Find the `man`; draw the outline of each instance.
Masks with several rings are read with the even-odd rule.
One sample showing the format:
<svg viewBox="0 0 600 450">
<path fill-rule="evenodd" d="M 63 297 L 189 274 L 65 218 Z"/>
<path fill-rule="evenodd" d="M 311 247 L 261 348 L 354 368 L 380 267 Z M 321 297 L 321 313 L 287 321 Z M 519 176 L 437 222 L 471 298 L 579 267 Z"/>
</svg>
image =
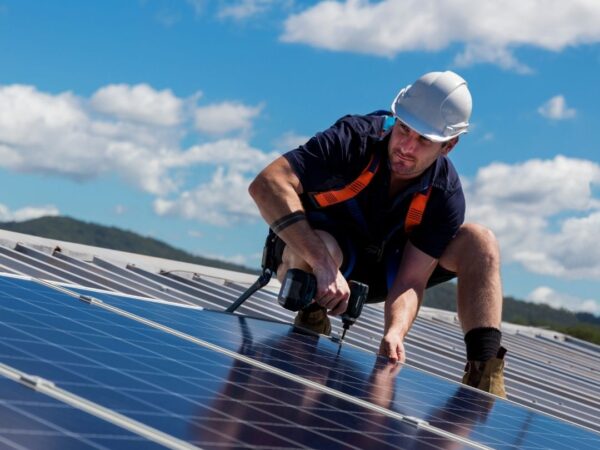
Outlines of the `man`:
<svg viewBox="0 0 600 450">
<path fill-rule="evenodd" d="M 487 228 L 473 224 L 463 224 L 465 205 L 459 177 L 447 156 L 467 130 L 473 102 L 465 80 L 451 71 L 427 73 L 399 92 L 392 104 L 392 113 L 380 111 L 364 116 L 345 116 L 298 148 L 285 154 L 266 167 L 251 184 L 249 191 L 276 237 L 274 245 L 278 258 L 277 274 L 280 282 L 289 268 L 299 268 L 313 273 L 318 281 L 315 302 L 296 317 L 296 324 L 328 335 L 330 328 L 328 316 L 344 313 L 349 295 L 348 278 L 370 285 L 369 301 L 385 301 L 385 321 L 380 353 L 394 362 L 405 362 L 403 341 L 416 317 L 426 288 L 452 278 L 458 277 L 458 314 L 464 332 L 468 362 L 462 382 L 504 397 L 503 364 L 504 349 L 500 346 L 502 297 L 499 269 L 499 250 L 494 236 Z"/>
</svg>

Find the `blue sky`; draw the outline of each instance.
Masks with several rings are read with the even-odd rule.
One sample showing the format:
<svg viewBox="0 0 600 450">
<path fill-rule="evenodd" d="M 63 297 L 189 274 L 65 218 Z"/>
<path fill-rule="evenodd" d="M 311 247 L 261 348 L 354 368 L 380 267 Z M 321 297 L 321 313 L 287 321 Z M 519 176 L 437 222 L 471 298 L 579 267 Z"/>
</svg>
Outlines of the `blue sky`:
<svg viewBox="0 0 600 450">
<path fill-rule="evenodd" d="M 600 150 L 593 131 L 600 129 L 600 26 L 600 2 L 543 0 L 493 2 L 425 0 L 388 1 L 200 0 L 60 1 L 0 0 L 0 171 L 1 177 L 0 220 L 22 220 L 50 213 L 137 231 L 194 253 L 257 266 L 266 228 L 245 191 L 249 182 L 262 166 L 344 115 L 388 108 L 397 91 L 427 71 L 453 69 L 468 81 L 474 100 L 472 128 L 450 155 L 463 178 L 468 204 L 467 218 L 494 229 L 502 246 L 505 295 L 600 314 Z"/>
</svg>

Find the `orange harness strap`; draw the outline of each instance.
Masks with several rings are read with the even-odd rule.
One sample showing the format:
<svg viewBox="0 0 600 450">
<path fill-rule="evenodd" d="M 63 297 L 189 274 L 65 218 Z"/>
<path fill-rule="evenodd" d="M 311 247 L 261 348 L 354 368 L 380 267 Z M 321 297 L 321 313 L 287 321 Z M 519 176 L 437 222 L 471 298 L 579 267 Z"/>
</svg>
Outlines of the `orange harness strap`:
<svg viewBox="0 0 600 450">
<path fill-rule="evenodd" d="M 310 193 L 308 194 L 318 208 L 323 208 L 347 201 L 358 195 L 371 181 L 379 167 L 379 159 L 374 153 L 367 166 L 356 179 L 349 184 L 339 189 L 316 193 Z M 433 187 L 430 186 L 426 193 L 418 192 L 414 194 L 409 207 L 405 221 L 404 230 L 408 234 L 417 226 L 421 223 L 425 209 Z"/>
<path fill-rule="evenodd" d="M 417 226 L 421 223 L 425 209 L 431 193 L 432 187 L 430 186 L 426 193 L 418 192 L 414 194 L 409 207 L 405 221 L 405 232 L 408 234 Z"/>
<path fill-rule="evenodd" d="M 371 181 L 379 166 L 379 158 L 375 159 L 375 154 L 373 154 L 367 166 L 356 179 L 349 184 L 340 189 L 317 193 L 313 193 L 309 194 L 318 207 L 325 207 L 344 202 L 358 195 Z"/>
</svg>

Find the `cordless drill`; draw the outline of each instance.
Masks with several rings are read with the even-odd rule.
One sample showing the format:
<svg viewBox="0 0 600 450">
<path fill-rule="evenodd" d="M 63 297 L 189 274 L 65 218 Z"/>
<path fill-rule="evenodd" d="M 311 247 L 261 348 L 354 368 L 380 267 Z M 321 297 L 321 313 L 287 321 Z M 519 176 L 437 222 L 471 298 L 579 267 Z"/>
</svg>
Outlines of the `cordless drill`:
<svg viewBox="0 0 600 450">
<path fill-rule="evenodd" d="M 285 275 L 278 298 L 279 304 L 285 308 L 292 311 L 297 311 L 308 307 L 312 302 L 316 293 L 317 284 L 315 275 L 299 269 L 289 269 Z M 343 332 L 340 340 L 344 339 L 346 332 L 361 314 L 363 306 L 368 296 L 368 285 L 352 280 L 348 282 L 350 289 L 350 294 L 346 311 L 342 314 L 341 318 L 343 323 Z"/>
</svg>

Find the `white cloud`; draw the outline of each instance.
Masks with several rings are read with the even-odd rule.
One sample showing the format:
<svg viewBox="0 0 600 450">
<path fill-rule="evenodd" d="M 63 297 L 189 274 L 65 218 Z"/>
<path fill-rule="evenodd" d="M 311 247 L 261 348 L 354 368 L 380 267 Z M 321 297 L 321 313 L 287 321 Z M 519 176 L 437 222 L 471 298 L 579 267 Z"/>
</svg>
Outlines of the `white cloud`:
<svg viewBox="0 0 600 450">
<path fill-rule="evenodd" d="M 236 102 L 221 102 L 223 103 L 214 104 L 203 107 L 197 108 L 195 112 L 195 124 L 197 129 L 202 132 L 212 135 L 224 135 L 236 131 L 248 132 L 252 126 L 252 120 L 258 116 L 263 109 L 262 105 L 252 107 Z"/>
<path fill-rule="evenodd" d="M 547 118 L 554 120 L 563 120 L 572 118 L 576 116 L 576 110 L 572 108 L 567 107 L 565 98 L 561 94 L 553 97 L 546 102 L 538 108 L 538 113 Z"/>
<path fill-rule="evenodd" d="M 579 278 L 600 279 L 600 242 L 597 238 L 597 233 L 600 228 L 600 199 L 595 197 L 591 186 L 600 185 L 600 165 L 594 162 L 558 156 L 551 160 L 533 160 L 514 165 L 495 163 L 480 169 L 473 180 L 465 180 L 465 193 L 467 197 L 467 220 L 481 223 L 491 228 L 499 238 L 504 260 L 520 263 L 531 272 L 567 278 Z"/>
<path fill-rule="evenodd" d="M 525 72 L 531 70 L 514 57 L 513 50 L 522 46 L 531 46 L 557 52 L 568 46 L 600 42 L 600 3 L 588 0 L 574 0 L 567 2 L 556 0 L 507 0 L 500 2 L 469 0 L 454 0 L 450 2 L 442 0 L 386 0 L 375 2 L 364 0 L 347 0 L 342 2 L 336 1 L 321 1 L 286 20 L 281 38 L 285 42 L 301 43 L 336 51 L 350 51 L 389 57 L 408 51 L 440 51 L 456 44 L 463 44 L 463 50 L 456 58 L 456 64 L 471 64 L 477 62 L 490 62 L 505 68 Z"/>
<path fill-rule="evenodd" d="M 122 215 L 126 213 L 127 212 L 127 208 L 123 205 L 119 204 L 115 206 L 114 209 L 115 214 L 120 215 Z"/>
<path fill-rule="evenodd" d="M 280 154 L 274 152 L 267 154 L 258 149 L 249 146 L 246 141 L 239 139 L 222 139 L 217 141 L 191 147 L 185 153 L 181 154 L 177 161 L 172 161 L 173 165 L 184 166 L 195 163 L 201 163 L 221 166 L 225 165 L 235 171 L 242 172 L 251 172 L 255 174 L 262 168 L 277 157 Z"/>
<path fill-rule="evenodd" d="M 12 211 L 6 206 L 0 203 L 0 221 L 5 222 L 14 221 L 19 222 L 38 218 L 46 216 L 59 216 L 59 211 L 54 205 L 38 206 L 31 206 L 25 207 Z"/>
<path fill-rule="evenodd" d="M 99 89 L 90 101 L 69 92 L 54 94 L 40 92 L 34 86 L 12 85 L 0 87 L 0 167 L 19 172 L 48 174 L 83 181 L 114 173 L 131 185 L 146 192 L 163 196 L 178 191 L 182 185 L 186 171 L 195 164 L 229 164 L 237 170 L 257 170 L 257 164 L 270 158 L 259 150 L 245 152 L 247 144 L 240 140 L 218 141 L 184 150 L 179 146 L 195 117 L 193 105 L 200 94 L 183 99 L 175 97 L 169 90 L 157 91 L 146 85 L 112 85 Z M 207 121 L 219 119 L 228 124 L 220 131 L 239 129 L 250 133 L 251 119 L 257 115 L 262 107 L 249 107 L 239 103 L 227 103 L 211 110 L 215 114 L 206 114 Z"/>
<path fill-rule="evenodd" d="M 128 182 L 145 191 L 153 193 L 174 190 L 178 185 L 168 172 L 170 158 L 181 153 L 177 147 L 181 132 L 176 129 L 125 121 L 118 117 L 103 116 L 99 117 L 86 107 L 86 101 L 69 92 L 53 95 L 41 92 L 31 86 L 11 85 L 0 88 L 0 166 L 18 172 L 51 174 L 81 181 L 94 178 L 105 173 L 115 172 Z"/>
<path fill-rule="evenodd" d="M 182 149 L 180 142 L 196 121 L 199 129 L 212 134 L 240 131 L 242 135 L 251 133 L 252 121 L 262 110 L 262 105 L 251 107 L 241 103 L 227 102 L 196 109 L 195 104 L 199 94 L 183 99 L 175 97 L 169 90 L 157 91 L 147 85 L 112 85 L 99 89 L 90 100 L 69 92 L 54 94 L 42 93 L 32 86 L 0 86 L 0 167 L 18 172 L 39 173 L 85 181 L 108 174 L 115 174 L 129 184 L 145 192 L 158 196 L 154 205 L 156 213 L 174 215 L 189 219 L 216 224 L 230 224 L 258 217 L 258 213 L 247 192 L 247 186 L 258 171 L 280 154 L 266 153 L 250 146 L 242 137 L 214 140 Z M 53 211 L 24 210 L 13 213 L 5 209 L 0 212 L 6 220 L 45 214 Z M 188 186 L 191 173 L 209 180 L 182 192 L 183 186 Z M 125 208 L 117 205 L 115 214 L 124 214 Z"/>
<path fill-rule="evenodd" d="M 91 97 L 91 105 L 98 111 L 109 114 L 121 119 L 156 125 L 171 126 L 178 124 L 181 120 L 182 112 L 182 100 L 178 98 L 169 90 L 158 91 L 146 84 L 140 84 L 132 86 L 124 84 L 107 85 L 99 90 Z"/>
<path fill-rule="evenodd" d="M 160 215 L 172 215 L 220 226 L 228 226 L 244 221 L 252 221 L 259 217 L 258 210 L 247 191 L 249 184 L 257 173 L 274 159 L 278 157 L 279 153 L 273 152 L 268 154 L 251 147 L 244 141 L 237 139 L 227 139 L 192 147 L 173 164 L 183 166 L 200 163 L 217 167 L 210 181 L 199 185 L 193 189 L 185 191 L 172 198 L 163 195 L 154 202 L 154 211 Z"/>
<path fill-rule="evenodd" d="M 222 167 L 218 167 L 210 182 L 200 185 L 193 190 L 183 192 L 174 200 L 160 198 L 154 201 L 154 211 L 160 215 L 172 215 L 220 226 L 229 226 L 245 220 L 253 220 L 259 217 L 258 211 L 247 190 L 252 178 L 246 177 L 243 173 L 233 170 L 226 170 Z"/>
<path fill-rule="evenodd" d="M 535 303 L 548 305 L 554 308 L 563 308 L 575 312 L 585 312 L 600 316 L 600 302 L 593 299 L 582 299 L 568 294 L 560 293 L 546 286 L 541 286 L 532 291 L 527 297 L 527 300 Z"/>
</svg>

